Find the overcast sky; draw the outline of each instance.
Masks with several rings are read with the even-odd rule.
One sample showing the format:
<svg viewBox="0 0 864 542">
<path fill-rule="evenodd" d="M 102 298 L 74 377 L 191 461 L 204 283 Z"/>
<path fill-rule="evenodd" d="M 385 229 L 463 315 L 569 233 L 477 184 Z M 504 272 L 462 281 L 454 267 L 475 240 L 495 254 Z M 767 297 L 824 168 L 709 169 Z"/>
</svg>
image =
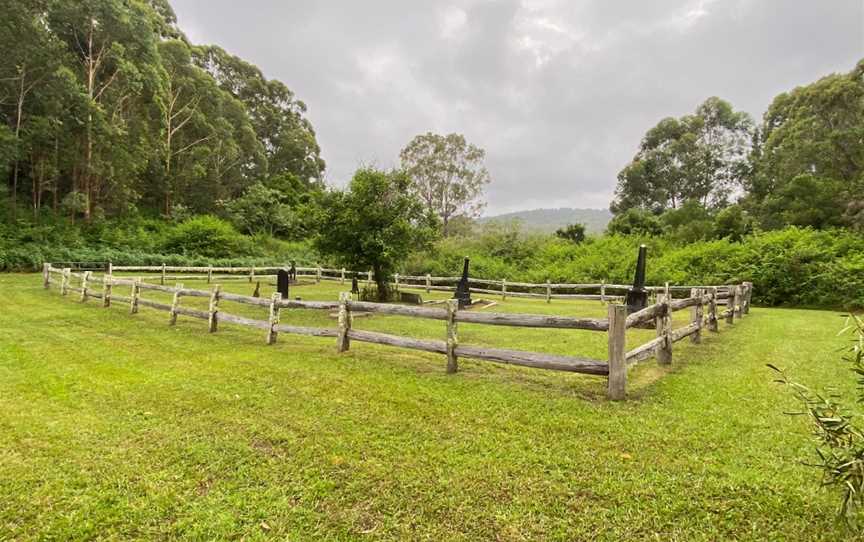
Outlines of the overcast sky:
<svg viewBox="0 0 864 542">
<path fill-rule="evenodd" d="M 387 1 L 171 0 L 182 28 L 194 43 L 213 43 L 259 66 L 267 77 L 281 79 L 305 102 L 327 165 L 327 182 L 343 186 L 358 165 L 397 166 L 399 151 L 415 134 L 462 132 L 469 141 L 485 149 L 492 182 L 487 191 L 488 214 L 540 207 L 608 207 L 618 171 L 631 159 L 644 132 L 662 118 L 690 113 L 705 98 L 716 94 L 759 119 L 774 95 L 832 72 L 850 70 L 864 55 L 864 0 L 569 0 Z"/>
</svg>

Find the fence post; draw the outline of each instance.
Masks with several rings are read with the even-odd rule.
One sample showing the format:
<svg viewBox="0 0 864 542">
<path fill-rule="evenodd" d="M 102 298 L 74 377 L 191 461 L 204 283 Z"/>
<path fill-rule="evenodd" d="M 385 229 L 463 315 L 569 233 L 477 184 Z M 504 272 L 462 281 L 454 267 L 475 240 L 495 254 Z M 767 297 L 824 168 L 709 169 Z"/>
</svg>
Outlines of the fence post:
<svg viewBox="0 0 864 542">
<path fill-rule="evenodd" d="M 137 278 L 133 278 L 132 283 L 130 299 L 130 313 L 135 315 L 138 311 L 139 307 L 138 301 L 140 293 L 139 285 L 141 281 L 141 277 Z"/>
<path fill-rule="evenodd" d="M 744 300 L 742 310 L 743 315 L 749 314 L 750 307 L 752 295 L 753 286 L 753 282 L 744 282 L 746 288 Z"/>
<path fill-rule="evenodd" d="M 458 372 L 458 361 L 456 353 L 456 349 L 458 345 L 458 331 L 456 319 L 456 315 L 458 308 L 458 300 L 452 299 L 447 299 L 447 336 L 446 340 L 447 360 L 447 367 L 446 372 L 450 374 Z"/>
<path fill-rule="evenodd" d="M 426 276 L 426 292 L 429 293 L 431 292 L 431 275 L 427 273 Z"/>
<path fill-rule="evenodd" d="M 699 303 L 691 308 L 691 323 L 696 323 L 696 331 L 690 336 L 691 342 L 697 344 L 701 343 L 701 333 L 703 322 L 703 290 L 694 288 L 691 290 L 690 297 L 699 297 Z"/>
<path fill-rule="evenodd" d="M 626 356 L 626 324 L 627 310 L 625 305 L 614 304 L 608 306 L 608 383 L 607 396 L 609 400 L 622 400 L 626 398 L 627 375 Z"/>
<path fill-rule="evenodd" d="M 663 342 L 657 347 L 656 354 L 658 364 L 669 365 L 672 361 L 672 343 L 670 334 L 672 314 L 670 304 L 669 297 L 665 294 L 658 294 L 658 303 L 663 303 L 663 309 L 662 314 L 655 319 L 656 323 L 656 335 L 664 338 Z"/>
<path fill-rule="evenodd" d="M 372 276 L 373 274 L 371 269 L 370 269 L 367 274 L 367 288 L 370 288 L 372 283 Z"/>
<path fill-rule="evenodd" d="M 107 274 L 113 276 L 113 264 L 109 259 L 107 269 Z"/>
<path fill-rule="evenodd" d="M 208 315 L 208 330 L 212 333 L 217 331 L 218 327 L 218 305 L 221 288 L 221 285 L 215 285 L 211 291 L 211 295 L 209 300 Z"/>
<path fill-rule="evenodd" d="M 165 285 L 166 273 L 166 264 L 162 262 L 161 277 L 161 285 Z"/>
<path fill-rule="evenodd" d="M 68 294 L 68 287 L 70 268 L 63 268 L 61 278 L 60 294 L 64 296 Z"/>
<path fill-rule="evenodd" d="M 546 284 L 546 302 L 549 303 L 551 302 L 551 288 L 550 281 L 551 280 L 547 279 Z"/>
<path fill-rule="evenodd" d="M 46 289 L 50 288 L 50 273 L 51 263 L 43 263 L 43 285 Z"/>
<path fill-rule="evenodd" d="M 344 284 L 345 280 L 345 270 L 344 266 L 341 270 L 340 284 Z"/>
<path fill-rule="evenodd" d="M 251 266 L 250 269 L 249 277 L 249 281 L 250 285 L 254 280 L 255 276 L 255 270 L 254 266 Z"/>
<path fill-rule="evenodd" d="M 316 273 L 316 283 L 320 283 L 322 274 L 322 270 L 320 264 L 317 266 Z"/>
<path fill-rule="evenodd" d="M 277 291 L 272 294 L 269 310 L 269 324 L 270 324 L 266 338 L 266 342 L 269 346 L 276 342 L 278 334 L 278 327 L 280 319 L 280 311 L 281 293 Z"/>
<path fill-rule="evenodd" d="M 728 293 L 725 317 L 726 325 L 734 325 L 734 314 L 735 304 L 737 296 L 736 289 L 737 291 L 737 286 L 728 288 Z"/>
<path fill-rule="evenodd" d="M 606 290 L 605 280 L 604 278 L 601 282 L 600 291 L 600 297 L 601 303 L 605 304 L 606 302 L 605 292 Z"/>
<path fill-rule="evenodd" d="M 349 350 L 350 346 L 350 341 L 348 334 L 351 328 L 351 317 L 348 302 L 351 298 L 351 294 L 347 292 L 341 292 L 339 296 L 338 322 L 337 341 L 337 352 L 344 352 Z"/>
<path fill-rule="evenodd" d="M 177 308 L 179 304 L 181 295 L 179 290 L 183 288 L 183 283 L 175 283 L 175 292 L 173 293 L 172 300 L 171 308 L 169 314 L 169 325 L 172 326 L 176 325 L 177 317 Z"/>
<path fill-rule="evenodd" d="M 113 284 L 113 275 L 109 274 L 103 276 L 103 307 L 110 307 L 111 303 L 112 290 Z"/>
<path fill-rule="evenodd" d="M 741 314 L 742 297 L 743 285 L 735 285 L 734 308 L 734 317 L 740 320 L 742 313 Z"/>
<path fill-rule="evenodd" d="M 88 295 L 89 280 L 91 272 L 89 271 L 84 271 L 82 275 L 81 286 L 81 302 L 86 302 Z"/>
<path fill-rule="evenodd" d="M 400 287 L 399 280 L 399 273 L 395 273 L 395 288 L 398 293 L 399 289 L 399 285 Z"/>
<path fill-rule="evenodd" d="M 207 276 L 207 284 L 210 284 L 212 280 L 212 265 L 208 265 Z"/>
<path fill-rule="evenodd" d="M 708 331 L 713 332 L 718 332 L 719 330 L 717 315 L 717 287 L 710 287 L 710 298 L 708 307 L 709 311 L 708 318 Z"/>
<path fill-rule="evenodd" d="M 506 278 L 501 279 L 502 287 L 502 301 L 506 301 L 507 295 L 507 283 Z"/>
</svg>

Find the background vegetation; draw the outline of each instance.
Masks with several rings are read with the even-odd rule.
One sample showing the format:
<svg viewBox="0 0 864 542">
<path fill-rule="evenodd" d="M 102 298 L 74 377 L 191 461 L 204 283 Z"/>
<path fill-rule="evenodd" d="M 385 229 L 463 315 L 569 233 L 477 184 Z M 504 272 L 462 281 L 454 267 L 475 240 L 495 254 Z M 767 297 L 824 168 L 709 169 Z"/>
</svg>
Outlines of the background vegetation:
<svg viewBox="0 0 864 542">
<path fill-rule="evenodd" d="M 395 221 L 367 219 L 356 205 L 341 205 L 358 194 L 326 187 L 321 180 L 325 166 L 303 104 L 282 82 L 266 79 L 257 67 L 215 46 L 191 44 L 181 30 L 167 0 L 27 0 L 4 3 L 0 34 L 0 169 L 8 179 L 0 195 L 0 270 L 37 269 L 42 261 L 113 261 L 117 263 L 340 263 L 383 261 L 381 284 L 391 272 L 455 274 L 462 256 L 471 256 L 475 276 L 535 281 L 629 281 L 636 245 L 650 245 L 649 279 L 656 283 L 716 283 L 753 280 L 757 303 L 832 307 L 864 305 L 861 234 L 864 196 L 864 64 L 778 95 L 758 122 L 717 96 L 708 98 L 687 116 L 662 119 L 645 134 L 634 157 L 620 171 L 606 234 L 583 236 L 580 223 L 560 228 L 560 235 L 524 233 L 511 222 L 478 223 L 485 187 L 494 180 L 484 164 L 485 151 L 458 134 L 420 134 L 399 153 L 407 185 L 394 192 L 407 209 L 419 205 L 438 219 L 437 232 L 424 232 L 422 243 L 398 242 L 391 226 L 398 222 L 406 233 L 425 226 L 409 212 Z M 350 224 L 360 245 L 349 247 L 346 228 L 334 229 L 333 224 Z M 361 171 L 357 175 L 398 176 L 396 172 Z"/>
</svg>

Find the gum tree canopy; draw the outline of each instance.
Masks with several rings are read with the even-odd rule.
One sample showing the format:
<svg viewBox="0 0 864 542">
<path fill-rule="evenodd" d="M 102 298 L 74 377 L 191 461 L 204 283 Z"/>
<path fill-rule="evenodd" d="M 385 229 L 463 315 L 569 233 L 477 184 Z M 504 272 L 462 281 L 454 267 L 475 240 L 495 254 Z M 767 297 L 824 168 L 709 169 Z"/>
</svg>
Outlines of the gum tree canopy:
<svg viewBox="0 0 864 542">
<path fill-rule="evenodd" d="M 753 122 L 745 112 L 736 112 L 728 102 L 713 96 L 703 102 L 692 115 L 664 119 L 646 133 L 634 158 L 620 173 L 611 210 L 618 214 L 633 208 L 640 208 L 659 212 L 680 207 L 686 200 L 695 200 L 705 207 L 723 207 L 730 193 L 740 186 L 747 171 L 747 160 L 752 138 Z"/>
<path fill-rule="evenodd" d="M 482 199 L 484 187 L 490 182 L 490 176 L 484 166 L 485 150 L 468 143 L 462 135 L 454 133 L 444 136 L 431 133 L 427 133 L 415 137 L 400 153 L 402 167 L 410 177 L 412 190 L 420 197 L 428 211 L 434 213 L 441 221 L 443 234 L 448 235 L 448 227 L 452 219 L 459 217 L 476 218 L 486 204 Z"/>
</svg>

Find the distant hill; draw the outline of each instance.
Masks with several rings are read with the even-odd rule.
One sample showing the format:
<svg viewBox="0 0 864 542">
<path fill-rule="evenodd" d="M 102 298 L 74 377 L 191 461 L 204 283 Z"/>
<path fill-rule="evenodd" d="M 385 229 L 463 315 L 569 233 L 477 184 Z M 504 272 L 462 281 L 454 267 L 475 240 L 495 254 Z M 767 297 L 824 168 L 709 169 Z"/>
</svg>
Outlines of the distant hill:
<svg viewBox="0 0 864 542">
<path fill-rule="evenodd" d="M 548 208 L 514 212 L 480 218 L 479 223 L 498 222 L 503 222 L 515 220 L 520 220 L 526 229 L 547 232 L 552 232 L 565 225 L 577 222 L 585 224 L 589 233 L 599 233 L 603 231 L 612 217 L 611 213 L 604 209 L 592 209 L 562 208 L 552 209 Z"/>
</svg>

